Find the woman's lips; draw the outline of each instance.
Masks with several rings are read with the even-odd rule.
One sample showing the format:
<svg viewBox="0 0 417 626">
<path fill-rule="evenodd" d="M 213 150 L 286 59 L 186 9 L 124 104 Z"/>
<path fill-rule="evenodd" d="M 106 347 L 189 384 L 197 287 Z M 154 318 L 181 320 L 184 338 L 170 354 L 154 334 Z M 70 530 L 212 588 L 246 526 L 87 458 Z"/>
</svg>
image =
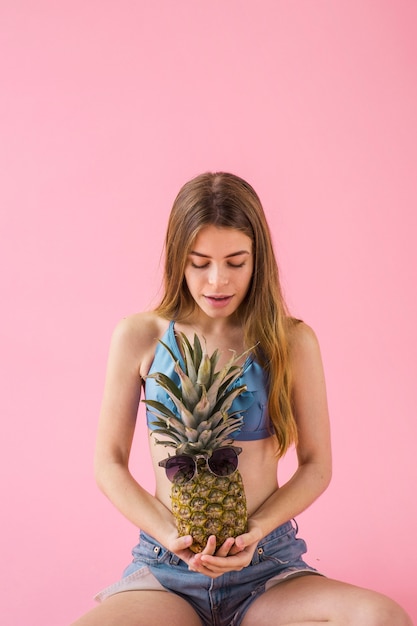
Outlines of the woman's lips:
<svg viewBox="0 0 417 626">
<path fill-rule="evenodd" d="M 221 308 L 227 306 L 231 300 L 233 296 L 219 295 L 206 295 L 204 296 L 207 302 L 212 306 L 216 308 Z"/>
</svg>

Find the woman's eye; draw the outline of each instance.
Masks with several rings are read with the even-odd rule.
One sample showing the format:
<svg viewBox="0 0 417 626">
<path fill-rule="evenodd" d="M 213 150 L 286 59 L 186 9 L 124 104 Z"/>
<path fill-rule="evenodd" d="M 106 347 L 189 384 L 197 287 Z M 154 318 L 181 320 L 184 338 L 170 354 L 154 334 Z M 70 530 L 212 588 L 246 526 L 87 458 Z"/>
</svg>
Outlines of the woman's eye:
<svg viewBox="0 0 417 626">
<path fill-rule="evenodd" d="M 195 268 L 196 269 L 204 269 L 208 267 L 209 267 L 209 263 L 199 264 L 196 263 L 192 261 L 190 263 L 191 267 Z M 233 268 L 241 268 L 246 264 L 245 260 L 244 262 L 237 264 L 236 264 L 229 262 L 227 264 L 228 267 Z"/>
<path fill-rule="evenodd" d="M 194 268 L 199 269 L 203 269 L 208 267 L 208 263 L 201 265 L 196 264 L 193 262 L 191 262 L 191 266 Z"/>
</svg>

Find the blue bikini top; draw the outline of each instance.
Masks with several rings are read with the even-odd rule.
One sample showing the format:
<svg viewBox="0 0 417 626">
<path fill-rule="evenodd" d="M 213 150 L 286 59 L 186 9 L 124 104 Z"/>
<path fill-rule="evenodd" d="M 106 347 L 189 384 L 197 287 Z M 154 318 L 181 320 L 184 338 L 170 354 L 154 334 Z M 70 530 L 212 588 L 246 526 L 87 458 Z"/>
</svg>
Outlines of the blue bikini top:
<svg viewBox="0 0 417 626">
<path fill-rule="evenodd" d="M 232 404 L 231 411 L 237 411 L 243 415 L 243 422 L 241 428 L 234 433 L 233 439 L 237 441 L 245 441 L 265 439 L 273 434 L 273 427 L 268 412 L 268 383 L 265 371 L 250 355 L 245 361 L 241 377 L 235 381 L 232 387 L 236 387 L 243 384 L 247 385 L 247 390 L 239 395 Z M 156 372 L 163 372 L 179 385 L 179 378 L 174 369 L 175 364 L 171 356 L 164 346 L 158 342 L 155 352 L 154 359 L 148 374 Z M 173 411 L 179 417 L 176 407 L 163 388 L 152 378 L 145 378 L 145 397 L 162 403 Z M 169 346 L 182 365 L 183 359 L 177 343 L 174 331 L 174 322 L 171 321 L 167 330 L 162 337 L 162 341 Z M 148 410 L 146 411 L 148 427 L 153 431 L 156 427 L 151 424 L 156 417 Z"/>
</svg>

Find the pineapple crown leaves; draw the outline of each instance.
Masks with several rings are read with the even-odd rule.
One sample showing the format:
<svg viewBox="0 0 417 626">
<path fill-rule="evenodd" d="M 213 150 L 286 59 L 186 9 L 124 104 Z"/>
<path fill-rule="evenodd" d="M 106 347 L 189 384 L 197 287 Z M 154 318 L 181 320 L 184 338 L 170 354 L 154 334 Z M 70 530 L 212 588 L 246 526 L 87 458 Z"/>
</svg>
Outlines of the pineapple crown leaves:
<svg viewBox="0 0 417 626">
<path fill-rule="evenodd" d="M 219 354 L 217 348 L 210 357 L 202 347 L 198 335 L 194 335 L 193 346 L 183 333 L 178 333 L 184 358 L 184 367 L 182 367 L 176 355 L 163 341 L 159 341 L 169 353 L 174 362 L 174 370 L 180 379 L 180 386 L 176 385 L 173 380 L 160 371 L 150 374 L 147 378 L 153 378 L 166 392 L 178 412 L 179 417 L 170 409 L 161 402 L 154 400 L 143 400 L 156 419 L 152 424 L 155 428 L 153 434 L 164 434 L 169 440 L 154 440 L 158 444 L 174 447 L 177 455 L 184 452 L 195 453 L 203 451 L 210 453 L 214 449 L 233 441 L 231 436 L 242 425 L 243 417 L 237 411 L 229 412 L 234 399 L 246 390 L 246 385 L 232 386 L 242 374 L 243 367 L 235 362 L 250 350 L 237 357 L 234 351 L 231 358 L 220 370 L 216 370 Z"/>
</svg>

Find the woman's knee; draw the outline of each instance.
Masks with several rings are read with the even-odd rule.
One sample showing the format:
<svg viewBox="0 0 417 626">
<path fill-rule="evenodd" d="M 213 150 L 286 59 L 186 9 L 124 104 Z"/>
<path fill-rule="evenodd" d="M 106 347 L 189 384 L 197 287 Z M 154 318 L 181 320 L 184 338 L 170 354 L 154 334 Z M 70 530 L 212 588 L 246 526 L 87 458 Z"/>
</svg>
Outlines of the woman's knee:
<svg viewBox="0 0 417 626">
<path fill-rule="evenodd" d="M 370 626 L 413 626 L 410 618 L 404 610 L 404 609 L 391 599 L 381 595 L 371 608 L 368 622 Z"/>
</svg>

